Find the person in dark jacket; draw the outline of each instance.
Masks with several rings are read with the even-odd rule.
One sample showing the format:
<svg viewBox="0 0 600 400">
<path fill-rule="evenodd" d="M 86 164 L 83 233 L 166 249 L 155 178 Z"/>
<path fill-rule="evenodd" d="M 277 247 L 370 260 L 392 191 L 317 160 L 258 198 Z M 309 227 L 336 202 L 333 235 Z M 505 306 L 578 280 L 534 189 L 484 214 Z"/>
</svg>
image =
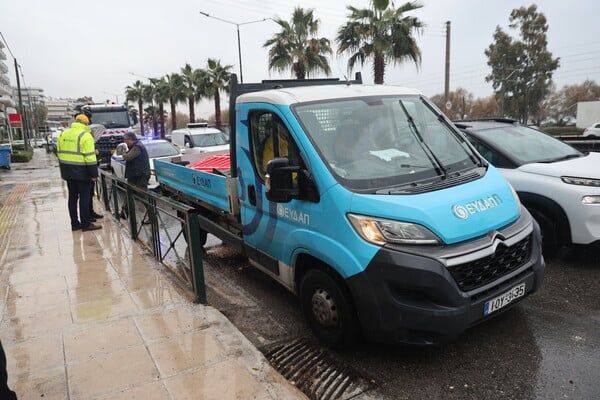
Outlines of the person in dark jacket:
<svg viewBox="0 0 600 400">
<path fill-rule="evenodd" d="M 144 145 L 138 140 L 136 135 L 132 132 L 128 132 L 124 134 L 124 141 L 127 145 L 129 150 L 122 157 L 125 162 L 125 177 L 131 185 L 140 187 L 146 189 L 150 178 L 150 172 L 149 157 Z"/>
<path fill-rule="evenodd" d="M 125 173 L 124 175 L 130 185 L 146 189 L 150 178 L 150 172 L 149 157 L 144 145 L 138 140 L 136 135 L 132 132 L 128 132 L 124 134 L 124 141 L 128 147 L 128 151 L 120 157 L 125 161 Z M 120 215 L 121 218 L 127 218 L 128 214 L 128 209 L 127 204 L 125 204 Z M 142 222 L 144 223 L 148 223 L 147 219 Z"/>
<path fill-rule="evenodd" d="M 91 188 L 98 176 L 98 170 L 94 142 L 89 125 L 89 118 L 84 114 L 78 114 L 70 127 L 62 132 L 58 139 L 57 147 L 61 176 L 67 183 L 68 191 L 68 206 L 73 232 L 80 229 L 84 231 L 100 229 L 103 226 L 93 224 L 90 212 L 90 202 L 92 201 Z"/>
<path fill-rule="evenodd" d="M 0 399 L 5 400 L 17 400 L 17 397 L 14 391 L 11 390 L 8 386 L 7 361 L 6 356 L 0 340 Z"/>
</svg>

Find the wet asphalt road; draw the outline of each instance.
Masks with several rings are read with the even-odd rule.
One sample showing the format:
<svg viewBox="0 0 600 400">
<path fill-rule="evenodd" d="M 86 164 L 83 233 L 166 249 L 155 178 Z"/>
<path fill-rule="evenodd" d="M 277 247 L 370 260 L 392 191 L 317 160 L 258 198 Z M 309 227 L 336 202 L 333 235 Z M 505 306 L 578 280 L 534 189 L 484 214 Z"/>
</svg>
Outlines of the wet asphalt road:
<svg viewBox="0 0 600 400">
<path fill-rule="evenodd" d="M 368 391 L 372 398 L 391 399 L 600 399 L 600 250 L 587 248 L 561 252 L 558 257 L 548 259 L 544 287 L 509 311 L 471 329 L 453 343 L 437 347 L 413 348 L 375 344 L 362 344 L 350 351 L 333 353 L 334 357 L 353 367 L 360 375 L 374 382 L 374 388 Z M 266 353 L 273 344 L 311 335 L 302 318 L 296 298 L 275 282 L 250 266 L 233 250 L 210 238 L 205 268 L 209 303 L 220 310 L 260 349 Z"/>
</svg>

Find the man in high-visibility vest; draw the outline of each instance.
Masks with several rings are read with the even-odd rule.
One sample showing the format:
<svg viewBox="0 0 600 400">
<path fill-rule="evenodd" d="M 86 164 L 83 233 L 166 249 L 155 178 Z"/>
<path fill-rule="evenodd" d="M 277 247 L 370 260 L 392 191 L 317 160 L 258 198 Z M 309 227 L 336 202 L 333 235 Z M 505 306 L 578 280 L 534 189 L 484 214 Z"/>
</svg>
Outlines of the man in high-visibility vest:
<svg viewBox="0 0 600 400">
<path fill-rule="evenodd" d="M 71 222 L 72 231 L 81 230 L 86 231 L 99 229 L 103 226 L 93 224 L 90 212 L 90 204 L 92 200 L 91 188 L 98 176 L 98 169 L 93 136 L 89 127 L 89 118 L 84 114 L 78 114 L 70 127 L 62 132 L 58 139 L 57 151 L 62 179 L 66 180 L 68 189 L 68 206 Z"/>
</svg>

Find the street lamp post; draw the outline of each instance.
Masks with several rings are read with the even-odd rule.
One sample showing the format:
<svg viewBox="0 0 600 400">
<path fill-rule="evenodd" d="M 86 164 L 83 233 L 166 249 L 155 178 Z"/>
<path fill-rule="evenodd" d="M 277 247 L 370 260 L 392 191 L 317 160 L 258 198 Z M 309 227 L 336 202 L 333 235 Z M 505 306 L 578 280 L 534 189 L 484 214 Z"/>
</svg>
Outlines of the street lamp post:
<svg viewBox="0 0 600 400">
<path fill-rule="evenodd" d="M 265 21 L 270 18 L 264 18 L 257 20 L 240 23 L 233 22 L 228 20 L 210 15 L 206 12 L 200 11 L 200 15 L 201 14 L 209 18 L 211 18 L 236 26 L 237 32 L 238 53 L 239 63 L 240 78 L 240 82 L 243 83 L 242 60 L 241 51 L 240 36 L 240 32 L 239 27 L 242 25 L 246 25 L 254 23 Z"/>
</svg>

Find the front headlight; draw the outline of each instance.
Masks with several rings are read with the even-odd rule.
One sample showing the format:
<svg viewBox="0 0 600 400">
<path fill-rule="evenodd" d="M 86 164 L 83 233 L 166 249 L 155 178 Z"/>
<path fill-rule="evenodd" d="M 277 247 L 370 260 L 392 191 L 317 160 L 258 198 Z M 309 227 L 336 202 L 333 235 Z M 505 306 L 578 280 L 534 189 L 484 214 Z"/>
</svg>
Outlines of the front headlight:
<svg viewBox="0 0 600 400">
<path fill-rule="evenodd" d="M 440 244 L 441 242 L 430 230 L 419 224 L 372 217 L 348 213 L 347 216 L 353 227 L 362 238 L 371 243 L 379 245 L 383 245 L 387 243 L 414 244 Z"/>
<path fill-rule="evenodd" d="M 585 186 L 600 187 L 600 180 L 598 179 L 583 178 L 573 177 L 564 176 L 560 178 L 563 182 L 569 184 Z"/>
</svg>

